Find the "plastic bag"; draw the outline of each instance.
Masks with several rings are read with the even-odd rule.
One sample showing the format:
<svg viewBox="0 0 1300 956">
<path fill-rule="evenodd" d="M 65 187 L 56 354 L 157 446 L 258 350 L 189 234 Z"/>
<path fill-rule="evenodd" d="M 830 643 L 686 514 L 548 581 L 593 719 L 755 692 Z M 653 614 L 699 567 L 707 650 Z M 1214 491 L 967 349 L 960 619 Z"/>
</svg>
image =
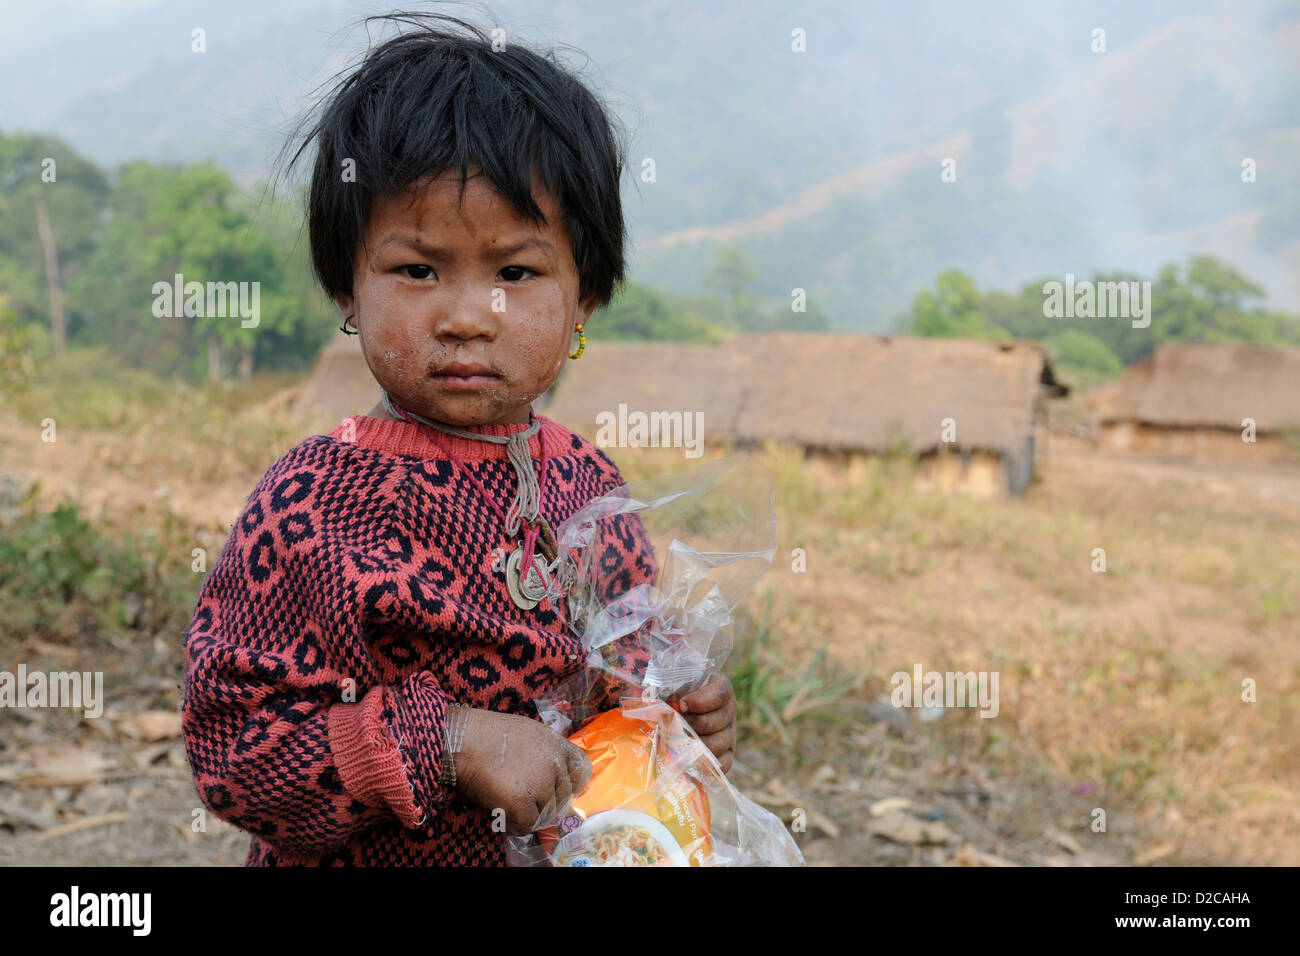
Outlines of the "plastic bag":
<svg viewBox="0 0 1300 956">
<path fill-rule="evenodd" d="M 557 529 L 560 559 L 547 591 L 552 603 L 567 607 L 568 622 L 587 650 L 587 668 L 536 702 L 541 720 L 585 750 L 593 766 L 592 780 L 567 808 L 554 808 L 527 834 L 507 835 L 508 860 L 514 865 L 803 865 L 803 856 L 781 820 L 733 788 L 710 751 L 667 701 L 696 690 L 722 669 L 732 649 L 731 614 L 770 565 L 776 551 L 774 496 L 770 471 L 750 458 L 729 458 L 708 462 L 692 470 L 627 485 L 588 503 Z M 611 570 L 610 541 L 635 556 L 644 581 L 628 587 Z M 616 691 L 620 707 L 603 707 Z"/>
<path fill-rule="evenodd" d="M 575 800 L 560 826 L 543 829 L 538 837 L 554 865 L 712 865 L 713 857 L 710 836 L 710 801 L 702 782 L 682 770 L 701 760 L 695 749 L 703 746 L 672 708 L 663 708 L 668 713 L 644 712 L 634 717 L 618 708 L 597 715 L 569 738 L 587 753 L 593 768 L 592 781 Z"/>
</svg>

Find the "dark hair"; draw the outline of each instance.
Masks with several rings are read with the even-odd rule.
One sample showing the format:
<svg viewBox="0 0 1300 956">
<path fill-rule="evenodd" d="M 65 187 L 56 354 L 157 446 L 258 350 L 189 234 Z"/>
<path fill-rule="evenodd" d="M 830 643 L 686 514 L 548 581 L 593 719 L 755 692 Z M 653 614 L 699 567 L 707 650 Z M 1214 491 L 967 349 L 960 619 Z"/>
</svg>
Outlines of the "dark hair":
<svg viewBox="0 0 1300 956">
<path fill-rule="evenodd" d="M 470 165 L 476 165 L 522 216 L 543 227 L 547 219 L 531 194 L 534 175 L 557 200 L 572 242 L 572 253 L 580 277 L 579 302 L 593 297 L 606 306 L 625 277 L 625 229 L 619 183 L 627 152 L 614 131 L 612 117 L 593 93 L 550 52 L 541 55 L 510 39 L 501 51 L 494 51 L 491 36 L 472 23 L 448 15 L 400 12 L 364 20 L 367 26 L 377 20 L 411 28 L 369 50 L 353 73 L 336 75 L 317 118 L 303 120 L 292 142 L 300 142 L 285 171 L 314 143 L 316 154 L 306 210 L 313 269 L 328 295 L 351 294 L 355 259 L 375 195 L 400 193 L 428 177 L 459 167 L 462 201 Z M 356 182 L 342 181 L 344 159 L 354 160 Z"/>
</svg>

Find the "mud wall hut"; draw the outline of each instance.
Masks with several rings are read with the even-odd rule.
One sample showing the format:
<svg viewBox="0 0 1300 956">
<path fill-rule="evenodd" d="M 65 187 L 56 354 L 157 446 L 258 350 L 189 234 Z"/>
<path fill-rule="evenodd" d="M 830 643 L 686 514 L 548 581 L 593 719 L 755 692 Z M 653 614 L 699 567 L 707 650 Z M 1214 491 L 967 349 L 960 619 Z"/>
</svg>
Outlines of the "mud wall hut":
<svg viewBox="0 0 1300 956">
<path fill-rule="evenodd" d="M 985 495 L 1020 494 L 1029 484 L 1038 443 L 1045 434 L 1046 398 L 1068 392 L 1055 378 L 1047 353 L 1034 344 L 848 334 L 780 333 L 737 337 L 717 346 L 670 343 L 592 343 L 600 361 L 569 363 L 564 376 L 539 403 L 540 411 L 586 434 L 594 434 L 598 422 L 616 413 L 699 412 L 705 439 L 753 447 L 769 440 L 797 444 L 809 452 L 838 456 L 906 451 L 918 456 L 923 479 Z"/>
<path fill-rule="evenodd" d="M 1251 344 L 1163 343 L 1146 359 L 1129 367 L 1120 378 L 1096 391 L 1086 402 L 1100 446 L 1108 450 L 1142 452 L 1205 461 L 1274 460 L 1288 455 L 1288 433 L 1300 432 L 1300 348 L 1263 346 Z M 1253 429 L 1254 442 L 1245 440 Z"/>
</svg>

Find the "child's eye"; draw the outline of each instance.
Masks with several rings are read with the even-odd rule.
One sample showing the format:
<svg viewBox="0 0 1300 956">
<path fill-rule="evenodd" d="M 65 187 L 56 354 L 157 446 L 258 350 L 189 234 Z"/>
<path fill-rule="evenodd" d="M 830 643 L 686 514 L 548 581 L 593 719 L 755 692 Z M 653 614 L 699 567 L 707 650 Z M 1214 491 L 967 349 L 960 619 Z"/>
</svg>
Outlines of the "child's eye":
<svg viewBox="0 0 1300 956">
<path fill-rule="evenodd" d="M 537 274 L 525 267 L 514 266 L 504 267 L 501 271 L 503 274 L 509 272 L 526 272 L 532 274 Z M 506 278 L 506 281 L 520 281 L 523 277 L 521 276 L 514 279 Z"/>
<path fill-rule="evenodd" d="M 432 273 L 432 269 L 426 265 L 415 264 L 400 267 L 400 270 L 408 277 L 416 280 L 429 278 Z M 415 270 L 422 270 L 422 274 L 415 274 Z"/>
</svg>

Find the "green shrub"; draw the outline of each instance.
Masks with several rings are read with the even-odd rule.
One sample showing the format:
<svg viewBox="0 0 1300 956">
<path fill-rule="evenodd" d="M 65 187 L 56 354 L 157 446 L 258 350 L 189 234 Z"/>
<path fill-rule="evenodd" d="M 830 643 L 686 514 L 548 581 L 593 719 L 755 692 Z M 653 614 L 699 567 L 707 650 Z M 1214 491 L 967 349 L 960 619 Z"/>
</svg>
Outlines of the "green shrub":
<svg viewBox="0 0 1300 956">
<path fill-rule="evenodd" d="M 98 527 L 85 519 L 76 503 L 68 499 L 47 510 L 37 502 L 38 485 L 21 491 L 11 484 L 0 488 L 0 632 L 11 638 L 33 636 L 81 645 L 94 640 L 103 632 L 120 634 L 134 630 L 151 630 L 172 623 L 191 610 L 194 583 L 187 567 L 165 570 L 167 553 L 178 553 L 179 541 L 169 547 L 154 530 L 120 535 Z M 168 525 L 168 537 L 176 530 Z"/>
<path fill-rule="evenodd" d="M 1122 372 L 1123 366 L 1120 360 L 1103 341 L 1090 333 L 1077 329 L 1069 329 L 1047 339 L 1045 343 L 1055 362 L 1061 369 L 1073 372 L 1075 376 L 1090 381 L 1099 381 L 1114 378 Z"/>
</svg>

